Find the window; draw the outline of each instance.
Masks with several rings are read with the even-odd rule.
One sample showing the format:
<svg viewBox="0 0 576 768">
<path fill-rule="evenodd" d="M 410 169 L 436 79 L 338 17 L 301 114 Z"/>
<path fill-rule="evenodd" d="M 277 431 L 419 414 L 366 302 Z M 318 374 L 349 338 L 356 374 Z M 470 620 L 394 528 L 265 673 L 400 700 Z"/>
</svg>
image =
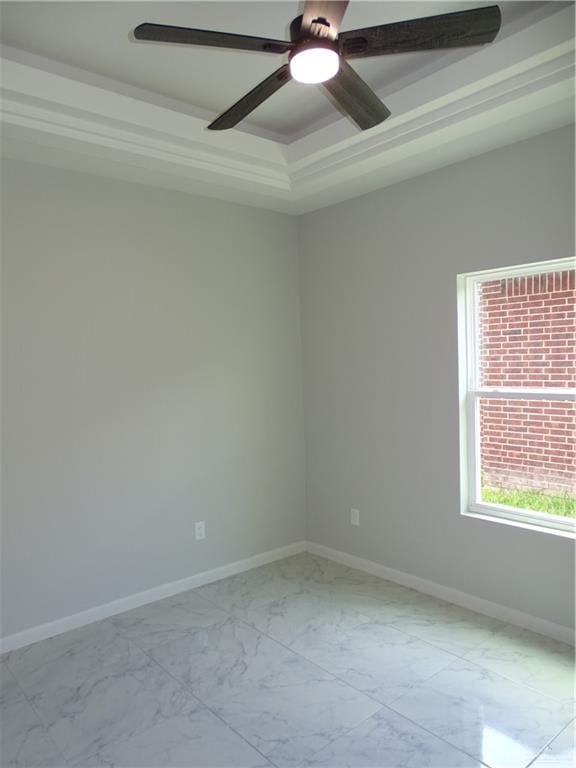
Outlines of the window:
<svg viewBox="0 0 576 768">
<path fill-rule="evenodd" d="M 575 262 L 571 258 L 520 267 L 468 274 L 459 276 L 459 325 L 462 510 L 464 514 L 571 536 L 576 532 L 576 379 Z"/>
</svg>

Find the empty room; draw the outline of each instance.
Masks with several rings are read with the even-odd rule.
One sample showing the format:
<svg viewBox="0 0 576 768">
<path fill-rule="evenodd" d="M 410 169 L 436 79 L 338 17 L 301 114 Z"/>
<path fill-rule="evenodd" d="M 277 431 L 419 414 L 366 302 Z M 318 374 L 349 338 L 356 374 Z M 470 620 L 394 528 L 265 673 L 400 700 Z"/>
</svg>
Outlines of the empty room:
<svg viewBox="0 0 576 768">
<path fill-rule="evenodd" d="M 572 768 L 575 764 L 576 343 L 574 2 L 464 2 L 352 0 L 0 1 L 1 510 L 0 529 L 0 768 Z"/>
</svg>

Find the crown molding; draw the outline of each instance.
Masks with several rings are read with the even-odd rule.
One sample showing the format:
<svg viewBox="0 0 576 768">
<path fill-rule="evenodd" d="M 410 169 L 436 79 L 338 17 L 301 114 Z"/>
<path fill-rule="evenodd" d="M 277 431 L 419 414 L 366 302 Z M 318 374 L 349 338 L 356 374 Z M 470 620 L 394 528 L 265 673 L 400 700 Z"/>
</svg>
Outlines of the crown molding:
<svg viewBox="0 0 576 768">
<path fill-rule="evenodd" d="M 291 213 L 301 213 L 348 199 L 455 161 L 574 122 L 574 15 L 573 6 L 564 9 L 435 72 L 392 93 L 379 93 L 392 110 L 393 117 L 368 132 L 358 132 L 344 117 L 289 144 L 237 130 L 220 133 L 205 130 L 209 119 L 94 84 L 66 69 L 65 74 L 40 68 L 38 59 L 20 51 L 17 57 L 1 59 L 1 112 L 3 147 L 5 154 L 194 193 L 206 195 Z"/>
</svg>

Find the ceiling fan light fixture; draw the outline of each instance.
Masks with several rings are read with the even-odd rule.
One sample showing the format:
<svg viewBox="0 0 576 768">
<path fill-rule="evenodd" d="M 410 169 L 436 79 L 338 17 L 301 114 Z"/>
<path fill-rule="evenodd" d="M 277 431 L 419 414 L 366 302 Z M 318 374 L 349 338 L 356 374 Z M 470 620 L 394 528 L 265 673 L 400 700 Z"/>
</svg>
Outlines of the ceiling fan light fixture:
<svg viewBox="0 0 576 768">
<path fill-rule="evenodd" d="M 304 0 L 302 14 L 291 20 L 289 41 L 257 36 L 144 22 L 134 29 L 135 40 L 253 51 L 271 54 L 289 54 L 289 59 L 208 125 L 207 130 L 223 130 L 233 128 L 292 79 L 304 83 L 319 83 L 343 113 L 352 119 L 361 130 L 369 130 L 390 117 L 390 111 L 377 95 L 348 62 L 349 58 L 362 58 L 484 45 L 493 41 L 500 30 L 503 15 L 497 5 L 384 24 L 341 32 L 341 23 L 350 0 Z"/>
<path fill-rule="evenodd" d="M 314 42 L 297 48 L 290 57 L 289 64 L 292 78 L 300 83 L 311 84 L 326 82 L 337 74 L 340 64 L 339 54 L 335 46 Z"/>
</svg>

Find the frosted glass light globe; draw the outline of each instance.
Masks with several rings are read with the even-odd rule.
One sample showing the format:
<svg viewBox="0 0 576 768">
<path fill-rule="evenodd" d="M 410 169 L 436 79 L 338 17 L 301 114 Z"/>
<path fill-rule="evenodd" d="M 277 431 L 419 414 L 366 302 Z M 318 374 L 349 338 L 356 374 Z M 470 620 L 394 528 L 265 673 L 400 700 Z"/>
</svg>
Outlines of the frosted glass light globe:
<svg viewBox="0 0 576 768">
<path fill-rule="evenodd" d="M 321 47 L 313 48 L 306 48 L 294 54 L 289 63 L 291 75 L 296 81 L 307 84 L 324 82 L 336 75 L 339 69 L 339 57 L 337 52 L 329 48 Z"/>
</svg>

